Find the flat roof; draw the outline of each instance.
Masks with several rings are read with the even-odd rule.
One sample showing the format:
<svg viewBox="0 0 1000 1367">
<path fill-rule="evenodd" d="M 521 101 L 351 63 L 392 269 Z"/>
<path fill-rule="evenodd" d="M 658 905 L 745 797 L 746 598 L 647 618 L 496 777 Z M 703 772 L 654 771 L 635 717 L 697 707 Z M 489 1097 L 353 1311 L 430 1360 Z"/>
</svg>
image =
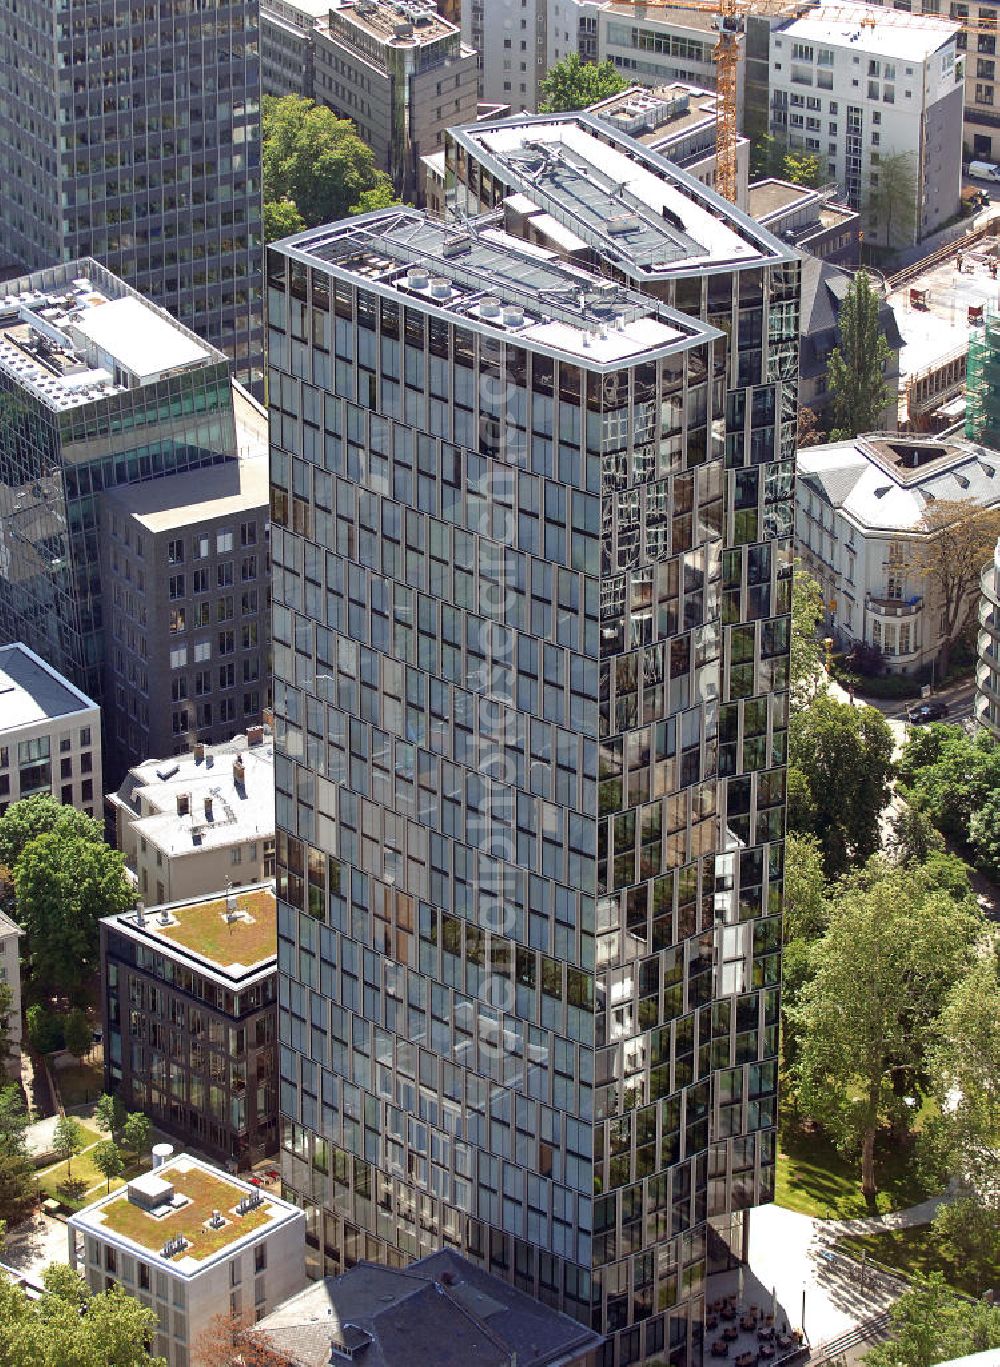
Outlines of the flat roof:
<svg viewBox="0 0 1000 1367">
<path fill-rule="evenodd" d="M 185 369 L 205 362 L 209 357 L 209 350 L 138 298 L 124 297 L 82 311 L 72 321 L 72 327 L 144 384 L 166 372 Z"/>
<path fill-rule="evenodd" d="M 22 642 L 0 647 L 0 735 L 46 721 L 82 712 L 98 712 L 98 705 L 46 663 Z"/>
<path fill-rule="evenodd" d="M 983 238 L 971 248 L 963 250 L 963 271 L 958 273 L 956 251 L 890 293 L 887 298 L 893 308 L 904 345 L 899 358 L 901 381 L 931 369 L 962 352 L 967 352 L 969 339 L 968 311 L 970 307 L 994 308 L 997 298 L 997 282 L 992 276 L 989 263 L 991 256 L 1000 255 L 1000 236 Z M 922 291 L 923 307 L 913 307 L 911 291 Z"/>
<path fill-rule="evenodd" d="M 716 35 L 716 15 L 712 10 L 698 11 L 664 6 L 640 11 L 635 8 L 612 3 L 602 7 L 606 13 L 644 27 L 658 27 L 681 28 L 703 32 L 714 39 Z"/>
<path fill-rule="evenodd" d="M 802 204 L 817 194 L 815 189 L 775 178 L 768 178 L 748 185 L 748 211 L 756 220 L 765 221 L 770 216 Z"/>
<path fill-rule="evenodd" d="M 771 261 L 797 259 L 795 253 L 741 211 L 658 152 L 615 130 L 593 114 L 581 112 L 551 116 L 541 115 L 451 129 L 449 135 L 511 192 L 525 195 L 543 211 L 550 212 L 636 284 L 695 273 L 730 270 Z"/>
<path fill-rule="evenodd" d="M 0 370 L 56 413 L 115 396 L 170 373 L 225 361 L 225 357 L 89 257 L 0 282 Z"/>
<path fill-rule="evenodd" d="M 192 1156 L 183 1154 L 154 1169 L 148 1176 L 155 1179 L 148 1192 L 138 1187 L 135 1201 L 130 1198 L 127 1187 L 107 1194 L 69 1219 L 71 1227 L 107 1240 L 175 1276 L 190 1277 L 261 1236 L 304 1216 L 296 1207 Z M 149 1207 L 148 1202 L 159 1197 L 161 1183 L 170 1183 L 174 1200 Z M 219 1212 L 223 1222 L 217 1229 L 211 1223 L 214 1210 Z"/>
<path fill-rule="evenodd" d="M 404 209 L 387 210 L 300 233 L 275 245 L 290 257 L 315 267 L 323 267 L 379 292 L 503 340 L 512 341 L 601 370 L 677 352 L 719 336 L 717 331 L 628 288 L 563 261 L 553 252 L 508 235 L 499 226 L 499 215 L 459 225 L 438 223 L 419 211 Z"/>
<path fill-rule="evenodd" d="M 273 741 L 268 733 L 259 744 L 251 745 L 244 734 L 220 746 L 205 746 L 202 759 L 193 751 L 166 759 L 150 759 L 132 769 L 117 792 L 107 796 L 112 806 L 128 808 L 132 830 L 172 858 L 275 836 Z M 237 762 L 243 762 L 243 781 L 237 781 Z"/>
<path fill-rule="evenodd" d="M 326 9 L 330 19 L 327 31 L 334 32 L 336 21 L 341 20 L 389 46 L 400 47 L 416 47 L 460 32 L 457 26 L 442 16 L 432 0 L 329 0 Z"/>
<path fill-rule="evenodd" d="M 125 934 L 131 939 L 152 945 L 172 956 L 214 971 L 212 977 L 220 975 L 236 987 L 247 986 L 247 978 L 256 978 L 262 969 L 275 967 L 277 947 L 276 902 L 271 885 L 256 885 L 251 887 L 230 888 L 214 897 L 192 899 L 122 913 L 103 919 L 106 925 Z"/>
<path fill-rule="evenodd" d="M 663 84 L 653 88 L 637 85 L 590 106 L 588 112 L 610 125 L 616 131 L 627 135 L 648 146 L 661 148 L 697 129 L 705 129 L 706 137 L 714 139 L 717 120 L 717 93 L 688 83 L 678 81 Z"/>
<path fill-rule="evenodd" d="M 852 4 L 821 5 L 804 16 L 773 30 L 771 38 L 789 36 L 797 41 L 810 42 L 834 48 L 850 48 L 853 52 L 879 55 L 903 61 L 924 61 L 960 31 L 960 25 L 947 19 L 926 15 L 916 15 L 876 5 Z"/>
<path fill-rule="evenodd" d="M 136 484 L 120 486 L 104 494 L 107 501 L 121 512 L 128 514 L 154 534 L 266 508 L 269 503 L 269 461 L 265 452 L 244 459 L 232 460 L 201 469 L 188 471 Z"/>
</svg>

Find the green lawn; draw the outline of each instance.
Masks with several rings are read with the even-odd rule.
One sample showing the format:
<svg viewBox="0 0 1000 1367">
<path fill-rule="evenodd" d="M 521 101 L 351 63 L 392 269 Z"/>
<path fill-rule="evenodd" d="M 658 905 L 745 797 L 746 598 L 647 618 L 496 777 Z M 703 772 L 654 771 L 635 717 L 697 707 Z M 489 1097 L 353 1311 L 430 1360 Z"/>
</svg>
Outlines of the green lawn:
<svg viewBox="0 0 1000 1367">
<path fill-rule="evenodd" d="M 88 1147 L 69 1162 L 60 1161 L 40 1171 L 37 1177 L 38 1186 L 43 1198 L 50 1197 L 76 1210 L 81 1208 L 107 1190 L 107 1181 L 94 1165 L 92 1157 L 93 1147 L 96 1142 L 106 1137 L 86 1125 L 81 1125 Z M 134 1161 L 126 1150 L 124 1155 L 126 1162 L 124 1181 L 138 1174 L 146 1167 L 144 1160 Z M 78 1190 L 77 1194 L 71 1195 L 58 1189 L 69 1180 Z M 122 1185 L 122 1180 L 112 1181 L 112 1190 Z"/>
<path fill-rule="evenodd" d="M 838 1248 L 859 1259 L 864 1251 L 870 1259 L 908 1274 L 926 1275 L 935 1271 L 939 1271 L 954 1288 L 973 1296 L 981 1296 L 983 1288 L 977 1285 L 960 1268 L 942 1259 L 934 1244 L 929 1224 L 914 1228 L 845 1239 L 839 1242 Z"/>
<path fill-rule="evenodd" d="M 822 1132 L 806 1133 L 787 1122 L 782 1132 L 777 1164 L 775 1201 L 783 1207 L 821 1218 L 851 1219 L 869 1214 L 860 1187 L 860 1163 L 844 1158 Z M 878 1208 L 882 1212 L 906 1208 L 933 1194 L 922 1186 L 912 1171 L 911 1145 L 892 1140 L 888 1134 L 882 1134 L 876 1146 L 876 1174 L 878 1189 Z"/>
<path fill-rule="evenodd" d="M 95 1102 L 104 1091 L 104 1081 L 103 1066 L 99 1063 L 81 1063 L 53 1070 L 64 1107 L 69 1110 Z"/>
</svg>

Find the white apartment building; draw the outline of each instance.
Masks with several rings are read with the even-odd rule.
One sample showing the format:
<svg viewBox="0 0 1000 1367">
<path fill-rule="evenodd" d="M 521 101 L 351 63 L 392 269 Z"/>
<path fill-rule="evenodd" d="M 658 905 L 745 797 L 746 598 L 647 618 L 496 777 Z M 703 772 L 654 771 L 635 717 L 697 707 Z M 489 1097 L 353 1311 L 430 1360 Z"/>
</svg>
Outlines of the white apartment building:
<svg viewBox="0 0 1000 1367">
<path fill-rule="evenodd" d="M 966 501 L 994 507 L 1000 500 L 1000 454 L 960 439 L 898 437 L 879 434 L 799 450 L 796 457 L 795 530 L 796 548 L 803 565 L 819 581 L 827 607 L 824 627 L 846 650 L 859 641 L 883 651 L 889 673 L 910 673 L 930 664 L 941 649 L 941 606 L 932 584 L 920 567 L 927 534 L 921 526 L 923 511 L 933 500 Z"/>
<path fill-rule="evenodd" d="M 773 27 L 770 36 L 770 126 L 772 134 L 795 148 L 818 156 L 822 176 L 835 180 L 851 207 L 862 209 L 870 238 L 897 247 L 921 240 L 949 220 L 958 210 L 961 182 L 963 71 L 957 48 L 958 25 L 946 20 L 918 17 L 869 5 L 822 7 L 802 17 Z M 881 176 L 902 194 L 909 188 L 913 204 L 889 209 L 877 202 Z M 904 174 L 884 166 L 891 158 L 906 157 Z"/>
<path fill-rule="evenodd" d="M 535 113 L 542 98 L 541 84 L 549 67 L 570 53 L 578 51 L 579 14 L 583 11 L 597 12 L 598 4 L 576 0 L 461 0 L 461 36 L 478 54 L 479 96 L 484 102 L 509 106 L 511 114 Z"/>
<path fill-rule="evenodd" d="M 19 798 L 45 793 L 92 816 L 99 813 L 102 784 L 101 720 L 99 706 L 21 642 L 0 647 L 0 815 Z"/>
<path fill-rule="evenodd" d="M 196 1367 L 198 1340 L 220 1315 L 251 1321 L 262 1318 L 304 1285 L 305 1214 L 298 1208 L 189 1155 L 172 1156 L 171 1146 L 163 1144 L 157 1166 L 69 1217 L 69 1260 L 96 1293 L 117 1284 L 157 1313 L 159 1324 L 151 1352 L 166 1359 L 170 1367 Z"/>
<path fill-rule="evenodd" d="M 216 894 L 228 881 L 234 888 L 263 882 L 274 877 L 275 806 L 272 739 L 262 726 L 219 746 L 196 745 L 188 754 L 144 762 L 130 771 L 119 790 L 105 798 L 116 823 L 116 846 L 123 851 L 142 900 L 157 904 Z"/>
<path fill-rule="evenodd" d="M 0 1021 L 0 1026 L 6 1033 L 9 1045 L 9 1055 L 7 1061 L 7 1072 L 16 1078 L 20 1073 L 20 1058 L 22 1035 L 21 986 L 19 940 L 23 932 L 19 926 L 0 911 L 0 983 L 6 983 L 11 990 L 12 997 L 10 1011 L 5 1021 Z"/>
</svg>

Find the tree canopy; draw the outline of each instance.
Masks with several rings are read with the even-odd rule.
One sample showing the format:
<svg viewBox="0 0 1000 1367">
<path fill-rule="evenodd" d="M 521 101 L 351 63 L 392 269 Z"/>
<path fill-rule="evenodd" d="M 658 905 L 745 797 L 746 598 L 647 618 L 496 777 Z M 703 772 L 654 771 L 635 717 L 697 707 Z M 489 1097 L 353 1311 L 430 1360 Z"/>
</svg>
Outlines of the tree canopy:
<svg viewBox="0 0 1000 1367">
<path fill-rule="evenodd" d="M 920 1278 L 889 1310 L 891 1336 L 888 1342 L 874 1346 L 866 1356 L 867 1367 L 927 1367 L 1000 1346 L 1000 1308 L 958 1296 L 946 1286 L 939 1273 L 924 1280 Z"/>
<path fill-rule="evenodd" d="M 47 1290 L 37 1301 L 30 1301 L 21 1289 L 6 1280 L 0 1281 L 0 1367 L 166 1367 L 165 1359 L 152 1357 L 148 1351 L 157 1327 L 156 1313 L 115 1286 L 109 1291 L 93 1295 L 79 1276 L 66 1267 L 57 1265 L 57 1270 L 47 1270 L 43 1279 Z"/>
<path fill-rule="evenodd" d="M 846 870 L 851 862 L 862 863 L 880 847 L 879 817 L 887 803 L 893 770 L 892 757 L 894 746 L 892 732 L 881 714 L 869 707 L 859 708 L 823 695 L 793 715 L 789 732 L 789 828 L 816 837 L 822 849 L 826 875 L 833 878 Z"/>
<path fill-rule="evenodd" d="M 823 618 L 825 606 L 820 585 L 797 561 L 794 568 L 792 600 L 789 682 L 792 702 L 795 707 L 802 707 L 826 687 L 826 677 L 823 667 L 823 646 L 816 634 L 816 628 Z"/>
<path fill-rule="evenodd" d="M 941 658 L 942 670 L 947 670 L 951 653 L 957 640 L 969 626 L 979 602 L 980 580 L 983 568 L 991 558 L 1000 532 L 1000 509 L 982 507 L 968 500 L 936 499 L 924 507 L 920 521 L 923 536 L 915 559 L 916 570 L 928 583 L 940 605 L 942 635 Z"/>
<path fill-rule="evenodd" d="M 74 995 L 99 966 L 99 918 L 125 911 L 134 903 L 134 893 L 126 878 L 124 855 L 103 843 L 54 830 L 36 837 L 24 848 L 16 864 L 14 874 L 19 920 L 26 933 L 24 959 L 33 978 L 47 987 Z"/>
<path fill-rule="evenodd" d="M 860 433 L 878 430 L 882 427 L 881 416 L 890 395 L 884 371 L 892 353 L 879 324 L 880 300 L 866 271 L 860 270 L 849 285 L 840 308 L 838 319 L 839 341 L 829 359 L 827 376 L 833 411 L 832 440 L 852 438 Z"/>
<path fill-rule="evenodd" d="M 829 925 L 816 950 L 816 972 L 803 990 L 795 1021 L 799 1032 L 798 1100 L 803 1111 L 821 1124 L 846 1152 L 861 1153 L 862 1190 L 870 1203 L 875 1199 L 874 1143 L 880 1127 L 900 1117 L 905 1093 L 918 1091 L 920 1073 L 948 996 L 966 970 L 984 922 L 973 898 L 960 902 L 936 887 L 922 867 L 895 865 L 878 854 L 835 886 L 829 900 Z"/>
<path fill-rule="evenodd" d="M 975 865 L 989 876 L 1000 878 L 1000 746 L 990 734 L 982 730 L 970 738 L 961 726 L 935 725 L 912 732 L 899 760 L 899 776 L 909 805 L 928 818 L 939 831 L 969 848 Z"/>
<path fill-rule="evenodd" d="M 19 1087 L 13 1084 L 0 1087 L 0 1221 L 12 1226 L 20 1221 L 33 1209 L 37 1197 L 33 1163 L 27 1149 L 26 1135 L 28 1116 Z"/>
<path fill-rule="evenodd" d="M 262 173 L 264 192 L 265 236 L 269 240 L 304 226 L 315 226 L 395 202 L 390 179 L 376 167 L 373 151 L 359 137 L 353 122 L 337 117 L 329 108 L 292 93 L 283 97 L 264 96 L 262 116 Z"/>
<path fill-rule="evenodd" d="M 883 152 L 872 169 L 865 206 L 870 228 L 881 234 L 885 247 L 901 247 L 909 244 L 913 238 L 916 214 L 915 191 L 915 170 L 912 156 L 909 152 L 889 153 Z"/>
<path fill-rule="evenodd" d="M 549 68 L 541 86 L 543 99 L 539 106 L 539 113 L 553 113 L 581 109 L 617 94 L 626 88 L 628 83 L 610 60 L 597 64 L 583 61 L 578 52 L 573 52 Z"/>
<path fill-rule="evenodd" d="M 40 794 L 14 802 L 0 819 L 0 865 L 13 872 L 27 845 L 43 834 L 55 833 L 64 839 L 81 838 L 101 845 L 105 843 L 103 830 L 99 822 L 71 806 L 62 804 L 49 794 Z"/>
</svg>

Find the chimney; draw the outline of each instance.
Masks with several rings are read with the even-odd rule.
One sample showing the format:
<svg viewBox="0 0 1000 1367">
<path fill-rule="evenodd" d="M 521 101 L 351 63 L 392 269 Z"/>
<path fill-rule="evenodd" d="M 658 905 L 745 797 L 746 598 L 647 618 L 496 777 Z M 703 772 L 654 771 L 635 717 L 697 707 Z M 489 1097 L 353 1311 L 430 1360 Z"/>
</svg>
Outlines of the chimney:
<svg viewBox="0 0 1000 1367">
<path fill-rule="evenodd" d="M 259 725 L 247 729 L 247 736 L 248 746 L 253 747 L 263 743 L 264 735 L 264 727 Z"/>
<path fill-rule="evenodd" d="M 205 746 L 203 742 L 197 742 L 194 746 L 194 758 L 196 763 L 201 763 L 205 757 Z"/>
<path fill-rule="evenodd" d="M 190 811 L 190 793 L 179 793 L 177 796 L 177 815 L 188 815 Z"/>
<path fill-rule="evenodd" d="M 243 786 L 245 782 L 245 766 L 241 754 L 237 754 L 233 763 L 233 780 L 236 787 L 239 788 Z"/>
<path fill-rule="evenodd" d="M 204 799 L 204 811 L 206 821 L 213 821 L 213 797 L 210 795 L 206 795 Z"/>
</svg>

